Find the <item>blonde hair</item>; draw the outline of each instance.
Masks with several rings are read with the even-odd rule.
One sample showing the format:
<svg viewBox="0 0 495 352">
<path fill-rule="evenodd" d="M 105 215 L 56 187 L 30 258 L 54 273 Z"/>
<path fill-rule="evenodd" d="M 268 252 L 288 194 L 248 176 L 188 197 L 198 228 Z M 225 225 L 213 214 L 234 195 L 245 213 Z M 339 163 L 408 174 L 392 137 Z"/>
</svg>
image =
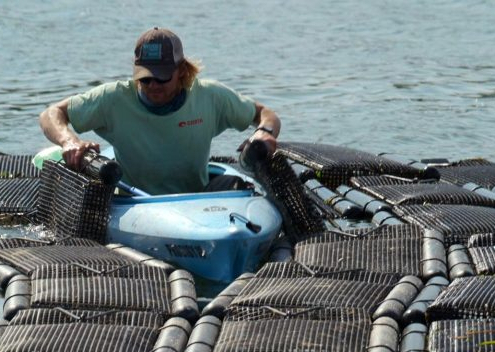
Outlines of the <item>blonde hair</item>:
<svg viewBox="0 0 495 352">
<path fill-rule="evenodd" d="M 203 68 L 200 61 L 186 58 L 179 64 L 179 69 L 181 72 L 180 84 L 181 88 L 187 89 L 191 87 L 196 77 Z"/>
</svg>

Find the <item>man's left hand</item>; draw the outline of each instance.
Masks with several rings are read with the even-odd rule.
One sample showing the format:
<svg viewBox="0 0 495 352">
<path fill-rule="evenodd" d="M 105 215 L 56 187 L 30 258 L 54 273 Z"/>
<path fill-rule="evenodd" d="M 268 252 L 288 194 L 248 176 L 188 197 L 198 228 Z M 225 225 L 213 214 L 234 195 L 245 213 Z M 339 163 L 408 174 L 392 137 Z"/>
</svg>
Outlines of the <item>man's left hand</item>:
<svg viewBox="0 0 495 352">
<path fill-rule="evenodd" d="M 249 142 L 251 143 L 255 140 L 260 140 L 264 142 L 267 147 L 268 152 L 268 156 L 272 156 L 275 151 L 277 147 L 277 141 L 275 137 L 271 134 L 268 132 L 262 130 L 258 130 L 249 138 Z"/>
</svg>

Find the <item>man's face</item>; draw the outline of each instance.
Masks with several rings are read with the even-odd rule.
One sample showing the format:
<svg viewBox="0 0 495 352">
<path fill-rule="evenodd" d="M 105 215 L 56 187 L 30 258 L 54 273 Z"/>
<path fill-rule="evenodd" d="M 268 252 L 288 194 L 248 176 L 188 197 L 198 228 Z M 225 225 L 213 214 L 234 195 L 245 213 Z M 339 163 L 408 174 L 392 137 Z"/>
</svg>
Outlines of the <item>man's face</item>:
<svg viewBox="0 0 495 352">
<path fill-rule="evenodd" d="M 146 78 L 138 81 L 139 86 L 143 92 L 150 102 L 158 106 L 163 105 L 169 102 L 179 93 L 180 89 L 180 70 L 176 69 L 173 73 L 171 78 L 168 82 L 161 81 L 151 78 Z"/>
</svg>

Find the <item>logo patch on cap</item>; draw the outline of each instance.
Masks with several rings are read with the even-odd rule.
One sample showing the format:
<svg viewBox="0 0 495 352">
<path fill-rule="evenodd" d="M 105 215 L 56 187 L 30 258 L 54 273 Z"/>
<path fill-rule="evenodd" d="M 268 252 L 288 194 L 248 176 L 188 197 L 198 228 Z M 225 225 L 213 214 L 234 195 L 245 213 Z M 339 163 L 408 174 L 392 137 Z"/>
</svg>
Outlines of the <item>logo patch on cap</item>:
<svg viewBox="0 0 495 352">
<path fill-rule="evenodd" d="M 150 60 L 161 60 L 162 58 L 162 44 L 160 43 L 146 43 L 142 45 L 141 53 L 141 57 L 140 59 L 145 61 Z"/>
</svg>

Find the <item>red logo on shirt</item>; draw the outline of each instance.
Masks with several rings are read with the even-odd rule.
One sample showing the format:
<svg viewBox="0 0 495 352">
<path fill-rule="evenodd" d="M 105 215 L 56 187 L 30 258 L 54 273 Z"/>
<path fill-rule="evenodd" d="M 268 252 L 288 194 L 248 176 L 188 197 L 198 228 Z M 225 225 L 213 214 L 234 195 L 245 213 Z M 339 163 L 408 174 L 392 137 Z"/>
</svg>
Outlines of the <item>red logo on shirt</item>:
<svg viewBox="0 0 495 352">
<path fill-rule="evenodd" d="M 204 123 L 202 118 L 199 118 L 194 120 L 183 121 L 179 122 L 178 126 L 181 127 L 193 126 L 196 125 Z"/>
</svg>

